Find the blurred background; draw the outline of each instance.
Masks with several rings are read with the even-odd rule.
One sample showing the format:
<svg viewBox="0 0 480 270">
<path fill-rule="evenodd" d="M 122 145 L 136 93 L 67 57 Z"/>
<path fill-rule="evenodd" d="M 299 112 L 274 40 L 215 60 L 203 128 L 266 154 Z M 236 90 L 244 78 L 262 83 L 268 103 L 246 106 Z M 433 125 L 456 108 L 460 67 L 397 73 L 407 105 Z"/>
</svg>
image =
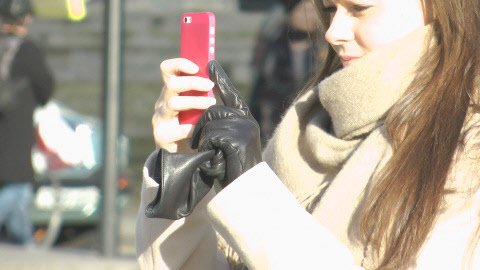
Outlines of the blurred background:
<svg viewBox="0 0 480 270">
<path fill-rule="evenodd" d="M 118 154 L 120 166 L 118 185 L 118 236 L 115 247 L 115 256 L 127 260 L 120 264 L 135 268 L 134 230 L 141 186 L 143 162 L 154 149 L 151 127 L 151 118 L 155 102 L 163 86 L 158 65 L 164 60 L 179 56 L 180 22 L 181 15 L 186 12 L 212 11 L 216 16 L 216 57 L 243 95 L 247 98 L 253 81 L 251 66 L 256 35 L 275 0 L 242 1 L 238 0 L 134 0 L 118 2 L 123 4 L 123 60 L 120 95 L 120 132 Z M 35 0 L 36 17 L 29 31 L 29 35 L 43 46 L 57 82 L 56 90 L 49 110 L 59 114 L 64 122 L 74 130 L 87 126 L 93 152 L 102 151 L 101 136 L 95 138 L 91 134 L 101 132 L 104 109 L 105 28 L 107 0 L 74 1 L 62 0 Z M 63 254 L 61 250 L 72 250 L 76 253 L 102 257 L 102 240 L 100 227 L 102 217 L 101 206 L 102 166 L 100 158 L 90 164 L 90 170 L 78 170 L 57 162 L 46 154 L 40 144 L 38 166 L 40 186 L 31 210 L 36 224 L 36 242 L 45 243 L 46 249 L 28 249 L 12 246 L 0 245 L 0 269 L 22 269 L 22 262 L 35 259 L 62 262 L 61 255 L 75 269 L 85 269 L 84 264 L 74 264 L 72 254 Z M 91 269 L 92 265 L 103 265 L 100 260 L 91 259 L 82 261 Z M 77 3 L 81 10 L 73 13 L 67 2 Z M 55 200 L 64 202 L 63 209 L 56 211 Z M 110 263 L 103 269 L 122 269 Z M 54 235 L 49 237 L 49 227 L 56 226 Z M 55 222 L 55 212 L 62 212 Z M 51 254 L 48 250 L 60 252 L 55 256 Z M 46 263 L 44 269 L 55 269 Z M 43 269 L 37 262 L 36 269 Z"/>
</svg>

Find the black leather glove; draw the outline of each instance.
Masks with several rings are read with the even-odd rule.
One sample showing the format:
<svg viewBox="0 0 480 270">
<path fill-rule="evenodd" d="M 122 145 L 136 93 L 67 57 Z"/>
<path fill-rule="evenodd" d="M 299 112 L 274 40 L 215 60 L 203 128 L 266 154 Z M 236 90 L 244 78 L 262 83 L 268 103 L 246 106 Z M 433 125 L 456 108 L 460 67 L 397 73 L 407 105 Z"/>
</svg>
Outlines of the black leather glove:
<svg viewBox="0 0 480 270">
<path fill-rule="evenodd" d="M 215 83 L 215 90 L 222 100 L 225 106 L 216 105 L 209 108 L 202 116 L 194 128 L 191 144 L 192 149 L 198 148 L 200 152 L 211 150 L 222 150 L 224 166 L 221 160 L 217 160 L 216 168 L 225 167 L 225 173 L 223 177 L 216 175 L 222 188 L 226 186 L 246 171 L 262 161 L 261 154 L 261 147 L 259 127 L 257 122 L 251 114 L 248 107 L 223 70 L 218 62 L 212 60 L 209 64 L 210 79 Z"/>
<path fill-rule="evenodd" d="M 182 218 L 191 214 L 197 204 L 210 190 L 217 175 L 223 175 L 225 169 L 222 162 L 218 162 L 218 160 L 223 161 L 222 153 L 214 150 L 188 154 L 184 153 L 170 153 L 164 149 L 160 149 L 157 156 L 156 166 L 153 177 L 159 185 L 156 197 L 146 208 L 145 215 L 150 218 L 165 218 L 174 220 Z"/>
<path fill-rule="evenodd" d="M 146 207 L 145 213 L 148 218 L 165 218 L 174 220 L 182 218 L 191 214 L 195 207 L 211 188 L 215 179 L 219 181 L 221 188 L 225 187 L 243 173 L 261 161 L 261 151 L 259 127 L 239 93 L 233 86 L 223 70 L 217 62 L 213 61 L 209 64 L 210 77 L 215 83 L 215 89 L 226 106 L 213 106 L 206 111 L 195 127 L 191 145 L 193 149 L 199 148 L 199 153 L 171 153 L 161 148 L 157 156 L 156 166 L 153 177 L 159 186 L 156 196 L 152 202 Z"/>
</svg>

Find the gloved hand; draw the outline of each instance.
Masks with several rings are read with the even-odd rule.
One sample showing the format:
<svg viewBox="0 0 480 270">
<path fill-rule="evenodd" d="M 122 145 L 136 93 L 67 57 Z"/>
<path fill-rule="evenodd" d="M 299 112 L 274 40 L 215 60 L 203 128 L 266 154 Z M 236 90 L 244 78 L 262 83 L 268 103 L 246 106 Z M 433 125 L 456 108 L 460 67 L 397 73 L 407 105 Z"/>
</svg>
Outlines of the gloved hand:
<svg viewBox="0 0 480 270">
<path fill-rule="evenodd" d="M 216 175 L 221 187 L 224 188 L 246 171 L 262 161 L 259 125 L 250 112 L 248 107 L 221 67 L 219 63 L 212 60 L 209 64 L 210 79 L 215 83 L 215 90 L 222 100 L 225 106 L 214 105 L 207 110 L 202 116 L 196 125 L 193 132 L 191 144 L 192 149 L 199 149 L 200 152 L 207 151 L 212 149 L 219 150 L 223 153 L 223 160 L 217 161 L 216 168 L 224 166 L 218 163 L 224 162 L 225 173 L 223 177 Z"/>
<path fill-rule="evenodd" d="M 157 156 L 157 160 L 153 178 L 159 185 L 156 197 L 146 208 L 145 213 L 148 218 L 165 218 L 174 220 L 182 218 L 191 214 L 195 207 L 211 188 L 218 172 L 223 175 L 225 169 L 221 167 L 222 163 L 216 162 L 216 160 L 223 160 L 221 152 L 215 153 L 215 150 L 195 153 L 170 153 L 164 149 L 160 149 Z"/>
</svg>

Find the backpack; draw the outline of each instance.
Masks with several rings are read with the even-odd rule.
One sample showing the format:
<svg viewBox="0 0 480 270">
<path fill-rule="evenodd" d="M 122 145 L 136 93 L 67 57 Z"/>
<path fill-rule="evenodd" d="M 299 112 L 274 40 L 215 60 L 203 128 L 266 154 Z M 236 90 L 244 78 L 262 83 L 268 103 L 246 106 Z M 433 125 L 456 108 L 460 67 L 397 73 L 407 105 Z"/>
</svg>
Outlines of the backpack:
<svg viewBox="0 0 480 270">
<path fill-rule="evenodd" d="M 0 37 L 0 114 L 13 110 L 14 108 L 18 106 L 19 102 L 22 92 L 26 90 L 28 86 L 28 78 L 10 79 L 10 73 L 11 65 L 19 48 L 23 41 L 23 38 L 16 36 L 9 36 L 7 37 Z"/>
</svg>

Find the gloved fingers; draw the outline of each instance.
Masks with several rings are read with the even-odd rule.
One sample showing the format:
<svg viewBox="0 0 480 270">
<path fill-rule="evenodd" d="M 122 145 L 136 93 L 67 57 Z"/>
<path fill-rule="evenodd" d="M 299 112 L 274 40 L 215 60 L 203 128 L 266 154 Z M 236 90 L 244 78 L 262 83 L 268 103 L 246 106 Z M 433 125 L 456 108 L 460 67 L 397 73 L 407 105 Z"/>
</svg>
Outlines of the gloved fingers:
<svg viewBox="0 0 480 270">
<path fill-rule="evenodd" d="M 215 151 L 215 156 L 207 162 L 204 162 L 204 163 L 200 165 L 201 172 L 211 178 L 221 181 L 223 180 L 225 176 L 226 166 L 226 162 L 224 158 L 223 153 L 221 150 L 212 150 L 210 151 Z"/>
<path fill-rule="evenodd" d="M 225 106 L 238 109 L 242 111 L 246 115 L 250 115 L 250 112 L 246 102 L 243 99 L 241 95 L 238 91 L 233 85 L 231 81 L 221 66 L 217 61 L 213 60 L 214 61 L 210 61 L 209 66 L 210 79 L 214 82 L 215 86 L 214 87 L 216 91 L 222 100 Z"/>
<path fill-rule="evenodd" d="M 225 139 L 224 135 L 217 133 L 216 134 L 208 133 L 202 140 L 201 146 L 199 151 L 212 151 L 209 149 L 214 149 L 221 152 L 224 156 L 221 156 L 221 162 L 216 162 L 217 166 L 211 166 L 217 170 L 210 170 L 209 175 L 214 176 L 219 182 L 222 188 L 228 185 L 228 184 L 239 176 L 240 176 L 244 169 L 244 165 L 240 157 L 244 155 L 241 151 L 240 147 L 236 145 L 227 139 Z M 226 135 L 233 139 L 233 134 L 231 133 Z"/>
<path fill-rule="evenodd" d="M 197 149 L 201 138 L 205 133 L 204 128 L 207 124 L 213 121 L 216 121 L 224 119 L 232 119 L 236 118 L 243 117 L 243 113 L 236 109 L 224 106 L 214 105 L 205 111 L 195 126 L 192 134 L 191 145 L 191 149 Z M 223 125 L 217 125 L 220 129 Z"/>
</svg>

